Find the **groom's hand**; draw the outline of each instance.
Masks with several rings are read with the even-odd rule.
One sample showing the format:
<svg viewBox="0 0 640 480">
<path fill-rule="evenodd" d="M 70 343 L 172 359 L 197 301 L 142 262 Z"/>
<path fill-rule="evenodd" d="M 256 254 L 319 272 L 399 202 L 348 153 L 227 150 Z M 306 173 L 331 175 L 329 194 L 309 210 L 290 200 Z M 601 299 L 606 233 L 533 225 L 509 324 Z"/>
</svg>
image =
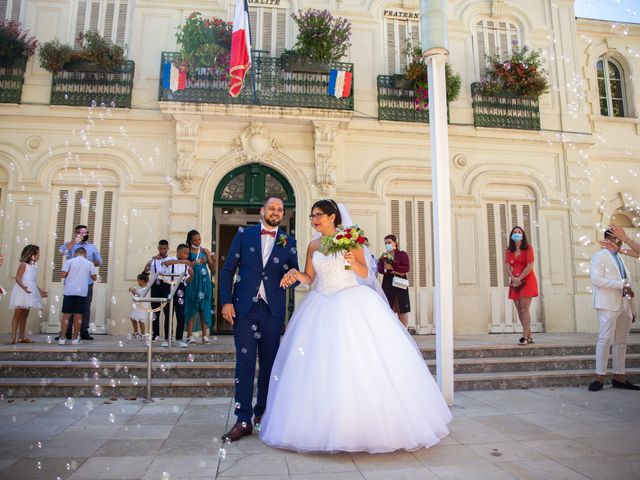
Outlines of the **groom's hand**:
<svg viewBox="0 0 640 480">
<path fill-rule="evenodd" d="M 234 320 L 236 315 L 235 310 L 233 304 L 224 304 L 222 307 L 222 315 L 226 322 L 227 321 L 230 325 L 234 325 Z"/>
</svg>

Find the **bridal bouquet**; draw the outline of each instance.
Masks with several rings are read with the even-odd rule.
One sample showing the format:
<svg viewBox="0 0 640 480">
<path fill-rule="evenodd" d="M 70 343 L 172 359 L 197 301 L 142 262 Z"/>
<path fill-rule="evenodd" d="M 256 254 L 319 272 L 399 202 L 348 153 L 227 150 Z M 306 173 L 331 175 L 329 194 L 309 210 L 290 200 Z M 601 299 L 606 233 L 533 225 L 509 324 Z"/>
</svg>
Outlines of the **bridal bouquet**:
<svg viewBox="0 0 640 480">
<path fill-rule="evenodd" d="M 343 253 L 348 251 L 355 250 L 359 247 L 368 245 L 368 241 L 363 230 L 356 225 L 349 227 L 343 227 L 342 225 L 338 225 L 335 234 L 329 237 L 324 237 L 322 241 L 322 249 L 328 254 L 334 254 Z M 351 267 L 345 260 L 345 269 L 350 271 Z"/>
</svg>

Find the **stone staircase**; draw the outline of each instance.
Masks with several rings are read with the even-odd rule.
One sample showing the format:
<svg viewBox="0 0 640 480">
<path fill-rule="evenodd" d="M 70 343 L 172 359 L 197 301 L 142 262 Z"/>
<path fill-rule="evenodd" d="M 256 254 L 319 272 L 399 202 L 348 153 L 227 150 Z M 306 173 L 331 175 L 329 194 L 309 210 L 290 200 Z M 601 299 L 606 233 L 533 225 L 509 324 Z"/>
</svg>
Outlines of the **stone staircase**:
<svg viewBox="0 0 640 480">
<path fill-rule="evenodd" d="M 146 391 L 146 347 L 140 343 L 85 343 L 78 346 L 39 343 L 27 345 L 0 345 L 0 393 L 6 397 L 69 397 L 92 396 L 143 397 Z M 537 344 L 524 347 L 510 345 L 492 345 L 456 346 L 454 353 L 455 390 L 460 391 L 565 386 L 585 386 L 592 380 L 594 368 L 594 343 Z M 232 344 L 228 338 L 220 344 L 191 346 L 187 349 L 153 347 L 153 395 L 159 397 L 208 397 L 233 395 L 235 354 Z M 632 381 L 640 381 L 640 339 L 635 339 L 628 345 L 627 376 Z M 422 345 L 421 351 L 430 370 L 435 374 L 435 348 Z"/>
</svg>

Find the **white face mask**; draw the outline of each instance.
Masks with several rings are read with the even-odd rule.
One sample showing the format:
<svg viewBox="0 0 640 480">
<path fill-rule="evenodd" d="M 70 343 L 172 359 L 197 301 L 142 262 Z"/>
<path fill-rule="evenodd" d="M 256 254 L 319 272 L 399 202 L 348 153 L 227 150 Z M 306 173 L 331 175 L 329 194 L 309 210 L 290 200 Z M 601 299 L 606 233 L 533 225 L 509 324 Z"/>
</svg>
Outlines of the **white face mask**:
<svg viewBox="0 0 640 480">
<path fill-rule="evenodd" d="M 393 244 L 385 244 L 385 247 L 388 252 L 389 250 L 389 252 L 394 250 L 394 248 Z"/>
</svg>

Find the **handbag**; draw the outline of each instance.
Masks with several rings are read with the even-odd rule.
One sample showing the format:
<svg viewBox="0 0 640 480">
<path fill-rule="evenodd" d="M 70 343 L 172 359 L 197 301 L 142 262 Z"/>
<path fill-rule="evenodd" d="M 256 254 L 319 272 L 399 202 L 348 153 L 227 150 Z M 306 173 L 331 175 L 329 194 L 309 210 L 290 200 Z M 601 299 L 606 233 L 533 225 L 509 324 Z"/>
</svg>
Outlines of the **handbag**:
<svg viewBox="0 0 640 480">
<path fill-rule="evenodd" d="M 408 289 L 409 285 L 409 280 L 405 278 L 394 276 L 392 282 L 392 286 L 398 288 L 405 290 Z"/>
</svg>

